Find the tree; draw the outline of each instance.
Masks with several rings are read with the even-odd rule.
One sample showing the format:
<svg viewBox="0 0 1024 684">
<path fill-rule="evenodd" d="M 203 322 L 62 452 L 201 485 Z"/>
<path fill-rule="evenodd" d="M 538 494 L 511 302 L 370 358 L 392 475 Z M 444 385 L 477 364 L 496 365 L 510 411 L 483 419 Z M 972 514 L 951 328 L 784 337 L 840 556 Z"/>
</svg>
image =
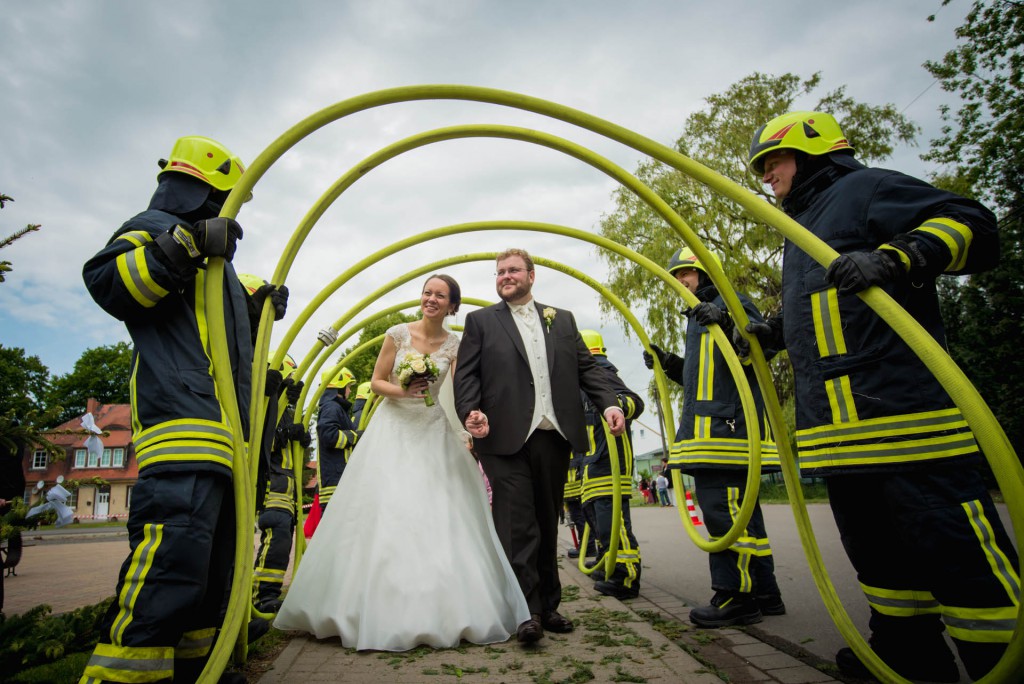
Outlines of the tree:
<svg viewBox="0 0 1024 684">
<path fill-rule="evenodd" d="M 949 175 L 962 177 L 980 196 L 992 201 L 1001 209 L 1020 206 L 1021 190 L 1024 186 L 1024 88 L 1024 3 L 1017 0 L 977 1 L 973 3 L 963 25 L 956 29 L 957 46 L 945 54 L 941 61 L 927 61 L 924 66 L 940 83 L 944 91 L 958 93 L 963 103 L 955 112 L 948 106 L 940 107 L 940 113 L 945 122 L 939 138 L 931 141 L 930 150 L 921 158 L 953 167 Z M 942 7 L 951 1 L 943 0 Z"/>
<path fill-rule="evenodd" d="M 771 203 L 775 200 L 746 166 L 751 137 L 758 126 L 785 112 L 801 109 L 823 110 L 834 114 L 857 152 L 858 159 L 869 163 L 890 157 L 896 143 L 912 143 L 919 129 L 891 104 L 875 106 L 853 100 L 842 86 L 810 100 L 820 87 L 821 75 L 816 73 L 806 80 L 792 73 L 777 76 L 755 73 L 706 99 L 707 107 L 689 116 L 674 149 L 740 184 Z M 725 274 L 737 290 L 747 293 L 765 311 L 777 311 L 780 302 L 782 238 L 775 230 L 749 216 L 739 206 L 678 171 L 655 161 L 641 163 L 635 174 L 661 196 L 681 216 L 707 246 L 722 257 Z M 681 300 L 665 286 L 652 286 L 652 275 L 611 253 L 601 251 L 600 256 L 610 264 L 610 288 L 635 312 L 641 312 L 650 338 L 664 348 L 681 351 L 685 318 L 679 315 Z M 601 218 L 600 233 L 644 255 L 659 264 L 665 264 L 683 242 L 667 224 L 626 188 L 614 192 L 615 210 Z M 791 393 L 792 384 L 787 365 L 775 364 L 776 380 L 784 402 Z M 602 302 L 603 312 L 614 315 L 611 305 Z"/>
<path fill-rule="evenodd" d="M 939 109 L 945 123 L 940 137 L 932 141 L 924 159 L 947 165 L 946 171 L 933 177 L 933 182 L 948 189 L 989 202 L 1000 213 L 1001 261 L 995 269 L 963 279 L 943 279 L 940 283 L 940 305 L 946 325 L 949 352 L 988 403 L 1013 445 L 1024 444 L 1024 362 L 1015 346 L 1024 336 L 1024 286 L 1020 277 L 1024 270 L 1024 190 L 1024 3 L 1010 0 L 974 3 L 963 24 L 956 31 L 959 44 L 938 62 L 926 61 L 925 68 L 938 79 L 945 91 L 958 93 L 963 103 L 955 112 L 950 106 Z"/>
<path fill-rule="evenodd" d="M 5 238 L 0 241 L 0 249 L 8 246 L 28 233 L 39 230 L 41 226 L 38 224 L 28 224 L 26 227 Z M 0 283 L 5 282 L 5 274 L 12 271 L 12 264 L 8 261 L 0 261 Z M 0 193 L 0 209 L 4 208 L 6 202 L 14 202 L 12 197 Z"/>
<path fill-rule="evenodd" d="M 71 373 L 53 379 L 47 398 L 46 405 L 63 407 L 58 414 L 57 424 L 79 417 L 86 412 L 88 398 L 92 397 L 105 404 L 130 403 L 131 347 L 127 342 L 119 342 L 115 344 L 87 349 L 75 364 Z"/>
<path fill-rule="evenodd" d="M 0 415 L 13 412 L 19 419 L 31 411 L 44 404 L 50 388 L 50 376 L 48 368 L 44 365 L 38 356 L 28 356 L 24 349 L 16 347 L 5 347 L 0 343 Z"/>
</svg>

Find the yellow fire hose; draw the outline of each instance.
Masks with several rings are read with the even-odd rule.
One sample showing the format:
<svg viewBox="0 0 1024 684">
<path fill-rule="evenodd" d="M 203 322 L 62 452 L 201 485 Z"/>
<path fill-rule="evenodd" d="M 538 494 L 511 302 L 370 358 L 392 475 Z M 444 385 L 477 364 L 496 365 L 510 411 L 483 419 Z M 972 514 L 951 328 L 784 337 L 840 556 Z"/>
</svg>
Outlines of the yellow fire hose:
<svg viewBox="0 0 1024 684">
<path fill-rule="evenodd" d="M 622 127 L 580 111 L 540 99 L 500 90 L 458 85 L 424 85 L 383 90 L 348 99 L 317 112 L 289 129 L 257 157 L 230 195 L 221 215 L 235 217 L 242 200 L 272 163 L 303 138 L 324 125 L 350 114 L 391 103 L 438 99 L 468 100 L 514 107 L 569 122 L 622 143 L 667 164 L 728 197 L 777 230 L 822 265 L 828 265 L 838 254 L 807 230 L 742 187 L 665 146 Z M 933 338 L 887 295 L 876 287 L 859 295 L 916 351 L 964 414 L 1006 497 L 1018 548 L 1024 548 L 1024 499 L 1021 495 L 1024 473 L 1004 432 L 972 385 Z M 784 477 L 801 538 L 816 583 L 830 613 L 848 643 L 873 672 L 888 681 L 902 681 L 871 651 L 846 614 L 829 580 L 812 533 L 799 486 L 797 467 L 775 393 L 764 392 L 767 413 L 777 438 Z M 215 377 L 220 395 L 232 425 L 240 425 L 229 369 L 221 299 L 223 268 L 221 259 L 211 259 L 207 291 L 207 314 L 213 324 L 211 330 Z M 228 613 L 205 672 L 222 672 L 231 646 L 242 625 L 242 594 L 249 589 L 243 573 L 251 574 L 252 546 L 247 531 L 236 540 L 236 576 L 231 593 Z M 235 434 L 235 487 L 240 529 L 252 530 L 252 514 L 248 501 L 248 475 L 243 446 L 245 435 Z M 1010 682 L 1024 664 L 1024 640 L 1021 636 L 1019 609 L 1017 625 L 1005 656 L 982 682 Z M 288 243 L 271 282 L 282 284 L 304 238 L 330 202 L 317 202 Z M 763 389 L 770 383 L 770 374 L 756 338 L 750 338 L 754 370 Z M 684 241 L 707 264 L 706 251 L 685 223 L 668 221 Z M 270 326 L 268 306 L 264 310 L 256 359 L 264 359 Z M 742 334 L 746 319 L 737 303 L 726 296 L 726 303 Z M 724 276 L 712 265 L 712 279 L 725 297 Z M 261 397 L 263 380 L 261 372 L 253 376 L 253 396 Z M 289 344 L 281 344 L 276 354 L 284 356 Z M 345 188 L 337 185 L 337 195 Z"/>
</svg>

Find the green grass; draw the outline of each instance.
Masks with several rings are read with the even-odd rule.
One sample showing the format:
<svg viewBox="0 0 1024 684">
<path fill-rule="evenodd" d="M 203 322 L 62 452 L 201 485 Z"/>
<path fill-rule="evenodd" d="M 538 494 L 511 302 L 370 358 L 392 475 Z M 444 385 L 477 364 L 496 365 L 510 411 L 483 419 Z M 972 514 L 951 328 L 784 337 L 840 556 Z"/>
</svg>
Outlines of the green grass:
<svg viewBox="0 0 1024 684">
<path fill-rule="evenodd" d="M 30 668 L 16 673 L 8 680 L 13 684 L 77 684 L 92 653 L 77 653 L 66 656 L 55 662 Z"/>
</svg>

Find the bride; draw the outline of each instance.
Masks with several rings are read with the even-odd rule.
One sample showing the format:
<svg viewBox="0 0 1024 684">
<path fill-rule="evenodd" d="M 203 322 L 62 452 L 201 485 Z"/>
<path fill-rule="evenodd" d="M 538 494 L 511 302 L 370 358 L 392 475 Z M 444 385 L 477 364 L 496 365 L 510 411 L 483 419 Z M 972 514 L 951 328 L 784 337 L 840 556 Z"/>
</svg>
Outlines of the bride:
<svg viewBox="0 0 1024 684">
<path fill-rule="evenodd" d="M 297 572 L 274 624 L 279 629 L 305 631 L 320 639 L 339 635 L 343 646 L 362 650 L 405 651 L 421 645 L 443 648 L 456 646 L 464 639 L 479 645 L 504 641 L 530 616 L 525 599 L 496 535 L 480 471 L 436 398 L 456 358 L 459 339 L 442 328 L 445 316 L 458 310 L 461 299 L 460 288 L 452 277 L 440 273 L 427 279 L 421 295 L 422 320 L 390 327 L 373 372 L 371 389 L 384 399 L 357 445 Z M 439 369 L 437 380 L 417 379 L 404 389 L 396 380 L 396 369 L 408 353 L 428 353 Z M 380 480 L 387 481 L 386 496 L 381 496 Z M 428 394 L 435 400 L 430 407 L 424 402 Z"/>
</svg>

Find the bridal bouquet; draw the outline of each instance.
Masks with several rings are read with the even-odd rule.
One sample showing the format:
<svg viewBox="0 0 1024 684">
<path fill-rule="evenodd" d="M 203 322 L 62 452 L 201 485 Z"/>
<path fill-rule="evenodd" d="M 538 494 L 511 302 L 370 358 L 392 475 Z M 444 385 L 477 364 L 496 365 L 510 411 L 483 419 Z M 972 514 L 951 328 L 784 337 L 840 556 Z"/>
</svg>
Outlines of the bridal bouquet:
<svg viewBox="0 0 1024 684">
<path fill-rule="evenodd" d="M 408 352 L 399 364 L 396 370 L 397 377 L 403 389 L 407 389 L 414 380 L 423 378 L 430 382 L 436 381 L 439 371 L 438 367 L 428 354 Z M 428 391 L 424 398 L 425 406 L 434 406 L 434 401 Z"/>
</svg>

